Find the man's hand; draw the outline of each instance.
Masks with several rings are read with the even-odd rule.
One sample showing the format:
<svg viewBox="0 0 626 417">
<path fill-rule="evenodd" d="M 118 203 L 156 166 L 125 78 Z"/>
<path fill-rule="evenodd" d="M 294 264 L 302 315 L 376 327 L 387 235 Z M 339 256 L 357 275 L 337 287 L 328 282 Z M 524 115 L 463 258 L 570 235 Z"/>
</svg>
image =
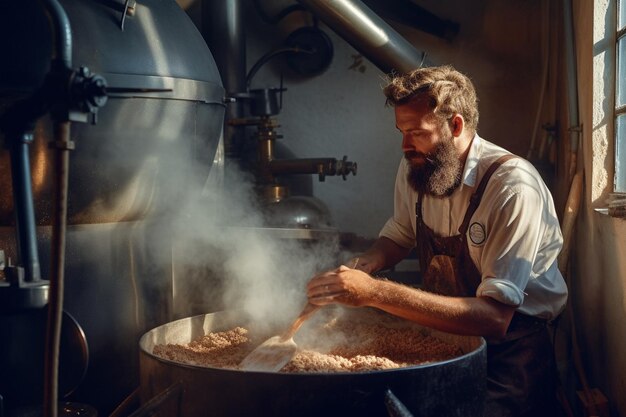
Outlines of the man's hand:
<svg viewBox="0 0 626 417">
<path fill-rule="evenodd" d="M 357 307 L 367 306 L 377 308 L 389 313 L 444 332 L 465 335 L 475 335 L 490 338 L 501 338 L 506 332 L 516 308 L 515 306 L 505 305 L 489 297 L 461 297 L 447 296 L 431 293 L 390 281 L 376 279 L 362 271 L 342 265 L 338 268 L 318 275 L 311 279 L 307 285 L 307 295 L 311 304 L 324 305 L 336 303 Z"/>
<path fill-rule="evenodd" d="M 338 268 L 318 275 L 311 279 L 307 285 L 307 295 L 311 304 L 322 305 L 334 303 L 339 303 L 354 306 L 363 306 L 369 303 L 375 290 L 376 280 L 363 271 L 342 265 Z"/>
</svg>

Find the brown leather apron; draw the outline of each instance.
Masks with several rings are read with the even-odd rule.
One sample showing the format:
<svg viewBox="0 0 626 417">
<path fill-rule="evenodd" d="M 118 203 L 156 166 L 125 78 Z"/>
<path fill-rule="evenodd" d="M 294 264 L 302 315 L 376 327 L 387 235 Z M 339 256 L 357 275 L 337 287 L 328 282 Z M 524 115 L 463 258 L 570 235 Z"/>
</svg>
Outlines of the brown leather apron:
<svg viewBox="0 0 626 417">
<path fill-rule="evenodd" d="M 520 313 L 515 312 L 506 336 L 501 340 L 488 340 L 487 351 L 488 362 L 487 379 L 487 398 L 484 417 L 531 416 L 554 416 L 555 398 L 554 392 L 556 372 L 553 353 L 546 322 Z M 467 241 L 467 232 L 471 218 L 479 205 L 488 182 L 494 172 L 505 162 L 516 156 L 508 154 L 501 157 L 490 165 L 472 196 L 458 235 L 446 237 L 437 236 L 424 222 L 422 216 L 422 206 L 423 194 L 419 195 L 416 204 L 416 242 L 421 271 L 427 271 L 423 274 L 422 288 L 427 291 L 448 296 L 474 297 L 481 280 L 481 275 L 470 256 Z"/>
</svg>

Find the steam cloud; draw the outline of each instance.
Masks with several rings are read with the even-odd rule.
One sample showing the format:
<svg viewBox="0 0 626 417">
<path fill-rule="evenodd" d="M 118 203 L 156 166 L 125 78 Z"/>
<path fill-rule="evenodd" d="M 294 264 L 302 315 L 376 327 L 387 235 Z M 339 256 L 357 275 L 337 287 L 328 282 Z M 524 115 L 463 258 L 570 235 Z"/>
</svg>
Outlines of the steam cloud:
<svg viewBox="0 0 626 417">
<path fill-rule="evenodd" d="M 179 303 L 192 303 L 191 299 L 201 297 L 201 304 L 208 305 L 212 312 L 223 309 L 239 310 L 252 317 L 261 331 L 284 325 L 295 318 L 306 302 L 306 282 L 319 271 L 336 267 L 341 261 L 337 239 L 326 241 L 310 241 L 278 237 L 272 234 L 272 229 L 263 228 L 264 221 L 263 210 L 254 190 L 253 179 L 229 166 L 223 186 L 219 181 L 207 186 L 201 199 L 187 202 L 175 226 L 178 256 L 186 266 L 182 280 L 188 288 L 187 296 L 179 297 Z"/>
</svg>

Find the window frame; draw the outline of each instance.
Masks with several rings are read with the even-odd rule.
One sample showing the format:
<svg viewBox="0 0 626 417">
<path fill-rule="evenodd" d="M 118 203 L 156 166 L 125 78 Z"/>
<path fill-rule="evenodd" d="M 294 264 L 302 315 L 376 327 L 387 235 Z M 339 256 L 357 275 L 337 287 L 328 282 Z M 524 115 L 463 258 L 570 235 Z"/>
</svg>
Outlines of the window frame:
<svg viewBox="0 0 626 417">
<path fill-rule="evenodd" d="M 626 74 L 626 56 L 620 56 L 620 46 L 626 51 L 626 0 L 616 0 L 615 27 L 615 87 L 613 124 L 614 130 L 614 167 L 613 192 L 618 193 L 626 193 L 626 97 L 620 104 L 620 88 L 623 90 L 621 94 L 626 95 L 626 78 L 620 80 L 620 73 Z M 620 130 L 619 118 L 624 125 Z"/>
</svg>

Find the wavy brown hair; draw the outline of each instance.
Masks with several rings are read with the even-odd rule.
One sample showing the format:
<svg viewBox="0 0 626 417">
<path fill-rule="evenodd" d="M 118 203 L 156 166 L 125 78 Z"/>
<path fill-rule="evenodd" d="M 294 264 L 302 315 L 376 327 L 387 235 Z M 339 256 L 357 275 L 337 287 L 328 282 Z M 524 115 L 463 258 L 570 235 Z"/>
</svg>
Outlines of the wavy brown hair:
<svg viewBox="0 0 626 417">
<path fill-rule="evenodd" d="M 383 91 L 387 98 L 386 103 L 392 106 L 405 104 L 411 101 L 423 93 L 429 97 L 431 107 L 436 117 L 443 123 L 447 121 L 455 114 L 459 114 L 463 116 L 465 123 L 465 127 L 475 132 L 478 124 L 479 117 L 478 100 L 474 86 L 469 78 L 449 65 L 444 66 L 419 68 L 403 75 L 391 75 Z"/>
</svg>

